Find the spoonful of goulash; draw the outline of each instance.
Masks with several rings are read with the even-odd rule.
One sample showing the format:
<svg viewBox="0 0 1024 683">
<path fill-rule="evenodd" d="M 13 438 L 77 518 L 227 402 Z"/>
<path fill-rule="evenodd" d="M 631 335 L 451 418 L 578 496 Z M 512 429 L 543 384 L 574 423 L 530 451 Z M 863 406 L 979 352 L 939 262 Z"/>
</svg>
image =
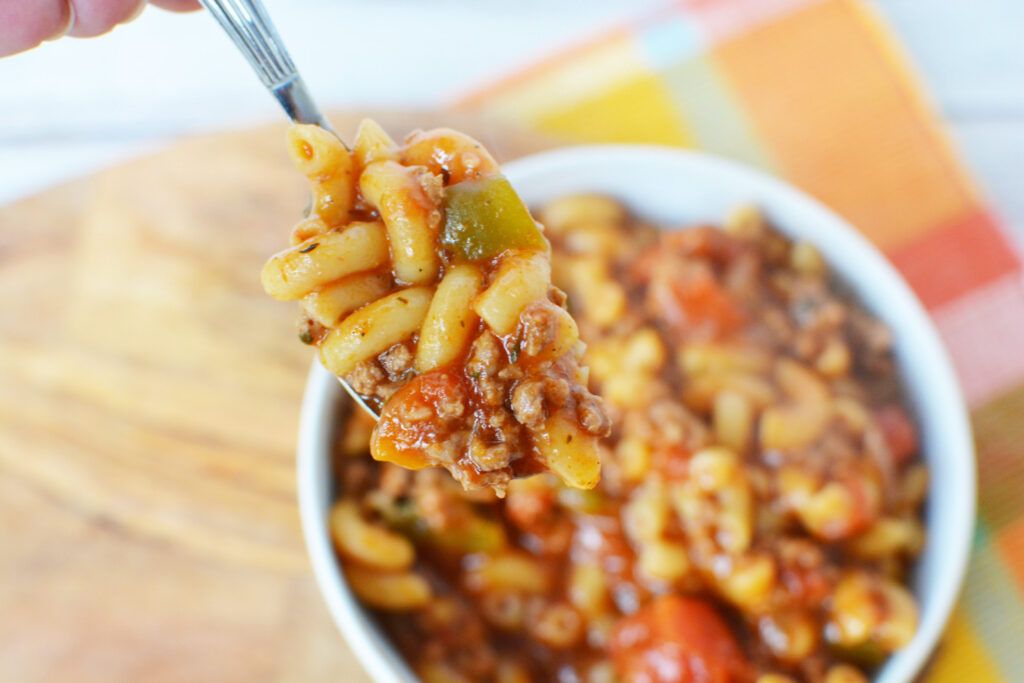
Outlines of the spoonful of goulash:
<svg viewBox="0 0 1024 683">
<path fill-rule="evenodd" d="M 448 129 L 414 133 L 398 145 L 374 121 L 363 121 L 350 150 L 334 132 L 309 93 L 259 0 L 201 0 L 252 65 L 261 80 L 296 125 L 287 133 L 288 149 L 295 166 L 311 181 L 312 199 L 307 216 L 292 230 L 291 247 L 269 259 L 262 272 L 263 287 L 274 298 L 299 301 L 305 314 L 299 338 L 317 347 L 322 364 L 337 377 L 357 402 L 378 419 L 371 446 L 372 457 L 411 469 L 445 466 L 465 488 L 492 488 L 501 496 L 512 478 L 549 470 L 578 489 L 594 487 L 600 474 L 597 440 L 611 428 L 601 401 L 588 391 L 577 326 L 566 310 L 564 294 L 551 285 L 550 247 L 540 228 L 488 152 L 475 139 Z"/>
<path fill-rule="evenodd" d="M 443 465 L 467 488 L 489 487 L 501 493 L 512 478 L 550 470 L 574 488 L 593 488 L 599 477 L 598 438 L 609 433 L 609 421 L 600 400 L 588 391 L 576 324 L 564 307 L 564 295 L 551 285 L 550 247 L 540 228 L 488 152 L 474 139 L 450 129 L 414 133 L 398 145 L 375 123 L 366 119 L 359 127 L 351 153 L 335 135 L 314 125 L 297 125 L 288 132 L 288 149 L 296 167 L 311 180 L 313 199 L 309 215 L 292 230 L 292 246 L 269 260 L 261 275 L 266 292 L 278 299 L 299 301 L 305 313 L 299 337 L 317 347 L 323 365 L 346 383 L 379 418 L 371 444 L 372 457 L 413 469 Z"/>
</svg>

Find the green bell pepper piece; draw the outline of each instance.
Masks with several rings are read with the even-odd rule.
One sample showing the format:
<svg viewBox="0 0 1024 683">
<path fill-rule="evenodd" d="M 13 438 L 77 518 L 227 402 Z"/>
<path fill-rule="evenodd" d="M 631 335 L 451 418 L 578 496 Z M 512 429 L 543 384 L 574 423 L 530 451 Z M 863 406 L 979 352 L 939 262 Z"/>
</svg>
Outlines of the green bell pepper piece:
<svg viewBox="0 0 1024 683">
<path fill-rule="evenodd" d="M 453 250 L 458 257 L 470 262 L 476 262 L 492 258 L 509 249 L 546 250 L 549 245 L 525 205 L 504 176 L 496 175 L 476 180 L 468 180 L 449 186 L 445 191 L 445 205 L 446 219 L 441 242 Z"/>
</svg>

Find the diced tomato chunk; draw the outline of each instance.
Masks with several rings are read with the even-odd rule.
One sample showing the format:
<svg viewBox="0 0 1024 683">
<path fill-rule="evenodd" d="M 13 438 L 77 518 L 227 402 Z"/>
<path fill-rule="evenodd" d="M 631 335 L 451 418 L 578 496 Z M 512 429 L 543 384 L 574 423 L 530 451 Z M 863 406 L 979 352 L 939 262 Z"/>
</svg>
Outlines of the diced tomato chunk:
<svg viewBox="0 0 1024 683">
<path fill-rule="evenodd" d="M 441 401 L 449 399 L 454 396 L 462 396 L 462 382 L 454 373 L 443 370 L 436 370 L 416 376 L 401 392 L 403 400 L 417 401 L 426 405 L 435 406 Z M 398 393 L 393 399 L 398 397 Z"/>
<path fill-rule="evenodd" d="M 879 428 L 892 455 L 895 465 L 901 465 L 911 459 L 918 449 L 918 440 L 915 426 L 909 418 L 903 408 L 897 405 L 889 405 L 875 412 L 874 419 Z"/>
<path fill-rule="evenodd" d="M 703 600 L 675 595 L 664 595 L 655 599 L 636 614 L 622 620 L 612 635 L 611 650 L 613 661 L 619 674 L 625 683 L 731 683 L 749 681 L 752 677 L 752 668 L 727 625 L 713 607 Z"/>
<path fill-rule="evenodd" d="M 690 276 L 674 281 L 672 287 L 679 307 L 685 316 L 694 324 L 711 323 L 719 334 L 728 334 L 741 326 L 745 319 L 743 314 L 734 301 L 707 270 L 701 269 Z"/>
<path fill-rule="evenodd" d="M 742 327 L 746 321 L 746 316 L 740 305 L 716 279 L 713 270 L 705 264 L 695 264 L 691 262 L 674 262 L 664 260 L 656 264 L 656 271 L 649 291 L 650 303 L 658 314 L 683 338 L 717 339 L 725 337 Z"/>
<path fill-rule="evenodd" d="M 652 459 L 652 469 L 658 472 L 667 478 L 676 480 L 685 478 L 688 473 L 688 469 L 691 452 L 680 444 L 664 446 L 654 451 Z"/>
<path fill-rule="evenodd" d="M 448 435 L 438 433 L 432 419 L 418 421 L 408 419 L 421 411 L 425 418 L 433 418 L 445 412 L 447 403 L 465 400 L 461 379 L 451 372 L 439 370 L 417 376 L 392 396 L 382 409 L 380 420 L 371 438 L 371 454 L 374 459 L 393 463 L 408 469 L 421 469 L 431 465 L 424 446 L 431 443 L 437 443 Z"/>
<path fill-rule="evenodd" d="M 406 469 L 413 470 L 423 469 L 431 465 L 424 450 L 413 443 L 395 438 L 395 430 L 386 426 L 374 432 L 371 442 L 371 455 L 375 460 L 392 463 Z"/>
</svg>

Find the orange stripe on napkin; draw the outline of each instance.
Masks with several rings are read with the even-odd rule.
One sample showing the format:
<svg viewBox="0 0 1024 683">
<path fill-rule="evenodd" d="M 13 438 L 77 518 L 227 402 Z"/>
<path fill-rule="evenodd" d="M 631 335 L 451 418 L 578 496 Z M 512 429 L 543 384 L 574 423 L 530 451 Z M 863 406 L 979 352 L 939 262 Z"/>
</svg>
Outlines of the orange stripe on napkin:
<svg viewBox="0 0 1024 683">
<path fill-rule="evenodd" d="M 1020 590 L 1024 593 L 1024 518 L 1020 518 L 997 534 L 997 542 L 1001 553 L 1005 558 L 1008 569 L 1013 573 Z"/>
<path fill-rule="evenodd" d="M 890 257 L 927 307 L 932 308 L 948 302 L 980 286 L 1020 270 L 1021 262 L 986 210 L 978 209 L 942 228 L 929 232 L 914 242 L 891 252 Z"/>
<path fill-rule="evenodd" d="M 720 45 L 713 52 L 782 174 L 848 218 L 878 246 L 891 249 L 899 247 L 973 210 L 977 204 L 969 183 L 957 167 L 936 124 L 906 92 L 912 88 L 895 73 L 888 58 L 878 51 L 878 40 L 856 15 L 863 12 L 850 2 L 834 0 L 804 8 Z"/>
</svg>

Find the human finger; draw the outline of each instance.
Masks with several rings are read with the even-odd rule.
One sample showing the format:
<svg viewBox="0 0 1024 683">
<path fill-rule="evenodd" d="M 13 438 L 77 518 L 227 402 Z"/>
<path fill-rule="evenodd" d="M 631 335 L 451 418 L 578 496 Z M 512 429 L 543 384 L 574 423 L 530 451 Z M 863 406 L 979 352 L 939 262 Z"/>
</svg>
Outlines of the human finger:
<svg viewBox="0 0 1024 683">
<path fill-rule="evenodd" d="M 128 22 L 141 12 L 146 0 L 69 0 L 73 4 L 75 15 L 75 21 L 68 34 L 75 37 L 91 37 L 101 35 L 109 31 L 117 25 Z"/>
<path fill-rule="evenodd" d="M 69 0 L 34 0 L 27 2 L 20 0 L 0 0 L 0 57 L 7 56 L 33 48 L 43 41 L 59 37 L 65 34 L 71 26 L 73 15 Z"/>
<path fill-rule="evenodd" d="M 166 10 L 181 12 L 196 10 L 200 8 L 200 3 L 196 0 L 151 0 L 151 4 Z"/>
</svg>

